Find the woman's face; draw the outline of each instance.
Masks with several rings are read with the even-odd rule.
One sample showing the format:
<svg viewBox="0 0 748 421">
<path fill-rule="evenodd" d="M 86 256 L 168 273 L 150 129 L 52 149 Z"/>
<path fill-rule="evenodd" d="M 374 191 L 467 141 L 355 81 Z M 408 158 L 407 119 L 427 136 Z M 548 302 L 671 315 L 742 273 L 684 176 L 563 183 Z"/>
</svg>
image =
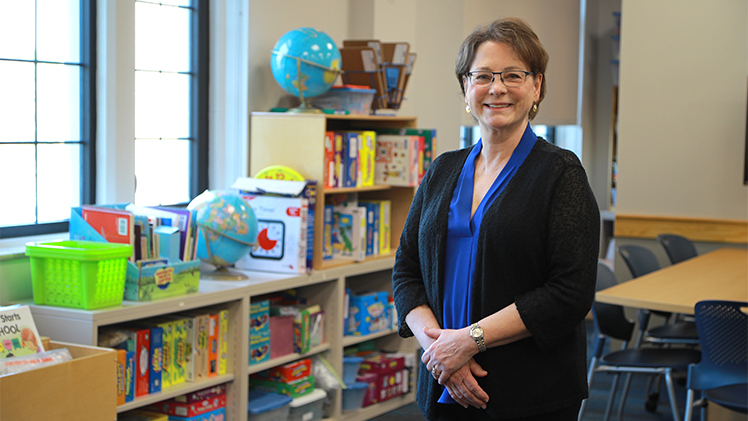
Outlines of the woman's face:
<svg viewBox="0 0 748 421">
<path fill-rule="evenodd" d="M 499 75 L 495 75 L 493 83 L 487 86 L 475 86 L 468 77 L 465 83 L 466 92 L 465 99 L 483 130 L 502 132 L 513 129 L 524 131 L 529 118 L 528 114 L 532 106 L 539 98 L 542 75 L 528 75 L 524 84 L 518 87 L 507 87 L 503 84 Z M 469 71 L 481 71 L 500 72 L 516 70 L 523 71 L 529 71 L 529 66 L 518 58 L 514 51 L 507 43 L 488 41 L 479 46 Z"/>
</svg>

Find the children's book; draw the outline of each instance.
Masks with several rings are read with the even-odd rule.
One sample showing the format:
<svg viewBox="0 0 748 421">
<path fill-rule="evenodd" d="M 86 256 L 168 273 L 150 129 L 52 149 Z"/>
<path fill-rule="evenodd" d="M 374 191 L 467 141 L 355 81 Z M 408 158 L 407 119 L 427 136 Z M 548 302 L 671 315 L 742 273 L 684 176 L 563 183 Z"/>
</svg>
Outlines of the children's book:
<svg viewBox="0 0 748 421">
<path fill-rule="evenodd" d="M 218 366 L 218 374 L 223 375 L 227 373 L 228 355 L 228 339 L 229 309 L 223 309 L 218 311 L 219 321 L 219 343 Z"/>
<path fill-rule="evenodd" d="M 14 357 L 34 354 L 45 351 L 35 324 L 30 310 L 28 306 L 16 305 L 11 306 L 0 307 L 0 340 L 2 344 L 0 348 L 0 358 Z"/>
<path fill-rule="evenodd" d="M 149 377 L 149 393 L 154 393 L 162 391 L 163 357 L 163 329 L 160 327 L 150 327 L 150 354 Z"/>
<path fill-rule="evenodd" d="M 124 210 L 107 207 L 90 205 L 83 205 L 81 208 L 81 215 L 86 222 L 108 242 L 113 243 L 127 244 L 133 246 L 133 255 L 130 260 L 134 262 L 135 256 L 135 245 L 134 216 L 132 212 Z"/>
<path fill-rule="evenodd" d="M 338 187 L 335 166 L 335 131 L 327 131 L 325 134 L 325 139 L 324 170 L 324 188 L 331 188 Z"/>
<path fill-rule="evenodd" d="M 418 156 L 418 148 L 419 140 L 418 136 L 381 134 L 376 137 L 377 150 L 375 168 L 375 183 L 380 184 L 387 184 L 395 186 L 409 186 L 413 187 L 417 186 L 419 173 Z"/>
<path fill-rule="evenodd" d="M 344 162 L 344 182 L 342 187 L 356 187 L 357 185 L 358 172 L 359 136 L 357 132 L 344 132 L 343 139 L 345 153 Z"/>
<path fill-rule="evenodd" d="M 366 253 L 366 211 L 364 207 L 356 207 L 334 207 L 333 214 L 332 234 L 333 254 L 335 258 L 351 259 L 357 261 L 365 261 Z"/>
<path fill-rule="evenodd" d="M 150 329 L 142 327 L 134 327 L 126 329 L 134 347 L 133 350 L 135 354 L 135 373 L 134 377 L 135 385 L 135 397 L 143 396 L 149 394 L 150 362 Z"/>
<path fill-rule="evenodd" d="M 333 255 L 332 242 L 332 233 L 333 211 L 333 205 L 325 205 L 323 211 L 324 218 L 323 221 L 323 260 L 332 259 Z"/>
<path fill-rule="evenodd" d="M 374 185 L 376 138 L 376 132 L 372 131 L 361 131 L 359 134 L 358 168 L 357 187 L 364 187 Z"/>
<path fill-rule="evenodd" d="M 207 372 L 208 377 L 212 377 L 218 374 L 219 335 L 219 317 L 217 313 L 211 313 L 209 316 L 208 343 L 208 374 Z"/>
</svg>

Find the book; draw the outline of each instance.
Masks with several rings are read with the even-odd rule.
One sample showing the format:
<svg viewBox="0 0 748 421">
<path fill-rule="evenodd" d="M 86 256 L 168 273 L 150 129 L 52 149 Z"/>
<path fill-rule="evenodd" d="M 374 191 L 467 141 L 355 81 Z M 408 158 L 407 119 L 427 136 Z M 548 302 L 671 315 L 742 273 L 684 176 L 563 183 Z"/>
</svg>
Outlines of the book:
<svg viewBox="0 0 748 421">
<path fill-rule="evenodd" d="M 366 254 L 366 211 L 364 207 L 340 206 L 336 206 L 333 210 L 333 226 L 332 231 L 333 257 L 338 258 L 351 259 L 357 261 L 361 261 L 365 260 Z"/>
<path fill-rule="evenodd" d="M 126 329 L 130 338 L 128 342 L 128 349 L 134 351 L 135 361 L 135 373 L 134 377 L 135 387 L 135 398 L 149 394 L 150 352 L 150 328 L 130 327 Z"/>
<path fill-rule="evenodd" d="M 163 329 L 160 327 L 150 327 L 150 334 L 149 383 L 149 393 L 154 393 L 162 391 L 163 345 Z"/>
<path fill-rule="evenodd" d="M 135 396 L 135 378 L 136 374 L 135 361 L 135 351 L 129 351 L 125 350 L 125 401 L 130 402 L 134 400 Z"/>
<path fill-rule="evenodd" d="M 385 128 L 377 130 L 377 134 L 415 135 L 420 137 L 419 142 L 419 184 L 435 156 L 437 143 L 437 136 L 436 129 L 422 128 Z"/>
<path fill-rule="evenodd" d="M 414 187 L 418 185 L 418 178 L 420 169 L 418 163 L 418 151 L 419 137 L 414 135 L 384 134 L 379 134 L 376 139 L 377 149 L 375 168 L 375 182 L 378 184 L 387 184 L 395 186 L 407 186 Z"/>
<path fill-rule="evenodd" d="M 173 344 L 172 351 L 172 357 L 170 369 L 170 384 L 173 386 L 186 382 L 186 357 L 188 340 L 187 333 L 187 318 L 178 316 L 170 316 L 173 318 L 172 329 L 172 340 Z"/>
<path fill-rule="evenodd" d="M 191 313 L 181 316 L 185 322 L 185 380 L 189 382 L 196 382 L 204 380 L 208 377 L 208 352 L 209 334 L 210 314 L 202 312 Z"/>
<path fill-rule="evenodd" d="M 378 221 L 377 225 L 379 230 L 378 236 L 378 244 L 379 250 L 378 254 L 388 254 L 391 250 L 391 225 L 390 221 L 391 215 L 391 207 L 392 205 L 390 200 L 368 200 L 367 203 L 372 203 L 376 205 L 378 210 L 377 213 Z"/>
<path fill-rule="evenodd" d="M 229 338 L 228 340 L 229 328 L 229 309 L 223 309 L 218 312 L 219 320 L 219 341 L 218 368 L 218 374 L 223 375 L 227 373 L 228 357 L 228 346 Z"/>
<path fill-rule="evenodd" d="M 358 144 L 359 140 L 359 136 L 357 132 L 345 131 L 347 132 L 343 132 L 344 166 L 344 181 L 342 187 L 357 187 L 358 169 L 358 157 L 359 149 Z"/>
<path fill-rule="evenodd" d="M 335 166 L 335 131 L 325 131 L 325 141 L 324 164 L 323 175 L 325 188 L 331 188 L 338 187 L 337 182 L 337 177 Z"/>
<path fill-rule="evenodd" d="M 379 246 L 379 230 L 380 202 L 364 201 L 363 200 L 358 203 L 366 209 L 366 223 L 367 227 L 366 232 L 366 256 L 374 256 L 379 255 L 380 251 Z"/>
<path fill-rule="evenodd" d="M 122 349 L 118 349 L 117 352 L 116 373 L 117 379 L 116 388 L 117 386 L 117 405 L 123 405 L 126 401 L 126 388 L 125 379 L 126 361 L 126 357 L 127 351 Z"/>
<path fill-rule="evenodd" d="M 18 305 L 11 305 L 13 306 L 0 307 L 0 341 L 3 347 L 0 347 L 0 358 L 29 355 L 45 351 L 35 324 L 30 310 L 28 306 Z"/>
<path fill-rule="evenodd" d="M 333 211 L 333 205 L 325 205 L 323 211 L 324 218 L 323 221 L 323 243 L 322 256 L 323 260 L 332 259 L 333 255 L 332 242 L 332 233 Z"/>
<path fill-rule="evenodd" d="M 212 377 L 218 375 L 218 366 L 219 344 L 219 317 L 217 313 L 211 313 L 209 316 L 208 341 L 208 353 L 207 376 Z"/>
<path fill-rule="evenodd" d="M 135 252 L 134 217 L 133 213 L 126 210 L 117 209 L 108 207 L 89 205 L 83 205 L 81 208 L 81 214 L 84 220 L 108 242 L 112 243 L 127 244 L 133 246 L 133 254 L 130 260 L 135 261 Z"/>
<path fill-rule="evenodd" d="M 365 187 L 374 185 L 375 160 L 376 142 L 376 132 L 372 131 L 359 131 L 358 168 L 357 187 Z"/>
<path fill-rule="evenodd" d="M 346 153 L 345 149 L 344 134 L 341 132 L 335 132 L 334 137 L 335 142 L 334 145 L 334 156 L 335 178 L 336 183 L 334 187 L 344 187 L 345 153 Z"/>
</svg>

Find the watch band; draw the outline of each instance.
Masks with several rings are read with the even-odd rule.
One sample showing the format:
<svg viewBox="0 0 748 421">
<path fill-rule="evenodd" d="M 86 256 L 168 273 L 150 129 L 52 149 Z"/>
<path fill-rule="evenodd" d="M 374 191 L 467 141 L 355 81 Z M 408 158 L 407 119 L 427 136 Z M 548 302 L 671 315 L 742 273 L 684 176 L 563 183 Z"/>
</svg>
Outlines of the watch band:
<svg viewBox="0 0 748 421">
<path fill-rule="evenodd" d="M 477 324 L 479 323 L 474 323 L 471 327 L 470 331 L 470 335 L 479 347 L 480 352 L 485 352 L 487 349 L 485 345 L 484 338 L 483 329 Z M 479 332 L 479 335 L 475 335 L 472 333 L 476 331 Z"/>
</svg>

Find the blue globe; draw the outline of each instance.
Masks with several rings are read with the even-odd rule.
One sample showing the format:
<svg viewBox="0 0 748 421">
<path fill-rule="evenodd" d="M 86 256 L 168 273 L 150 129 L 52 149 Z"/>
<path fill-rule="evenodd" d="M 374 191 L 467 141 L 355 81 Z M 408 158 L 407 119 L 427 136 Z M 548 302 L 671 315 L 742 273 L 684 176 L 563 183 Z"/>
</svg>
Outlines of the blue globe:
<svg viewBox="0 0 748 421">
<path fill-rule="evenodd" d="M 334 41 L 326 34 L 311 28 L 303 27 L 289 31 L 278 40 L 274 48 L 271 60 L 271 70 L 276 81 L 286 92 L 298 97 L 309 98 L 317 96 L 325 92 L 332 86 L 340 69 L 341 55 Z"/>
<path fill-rule="evenodd" d="M 248 253 L 256 242 L 258 232 L 257 221 L 253 211 L 244 199 L 235 193 L 224 191 L 209 191 L 205 192 L 193 200 L 187 208 L 196 212 L 196 223 L 199 228 L 197 247 L 197 257 L 203 261 L 219 268 L 231 265 Z"/>
</svg>

